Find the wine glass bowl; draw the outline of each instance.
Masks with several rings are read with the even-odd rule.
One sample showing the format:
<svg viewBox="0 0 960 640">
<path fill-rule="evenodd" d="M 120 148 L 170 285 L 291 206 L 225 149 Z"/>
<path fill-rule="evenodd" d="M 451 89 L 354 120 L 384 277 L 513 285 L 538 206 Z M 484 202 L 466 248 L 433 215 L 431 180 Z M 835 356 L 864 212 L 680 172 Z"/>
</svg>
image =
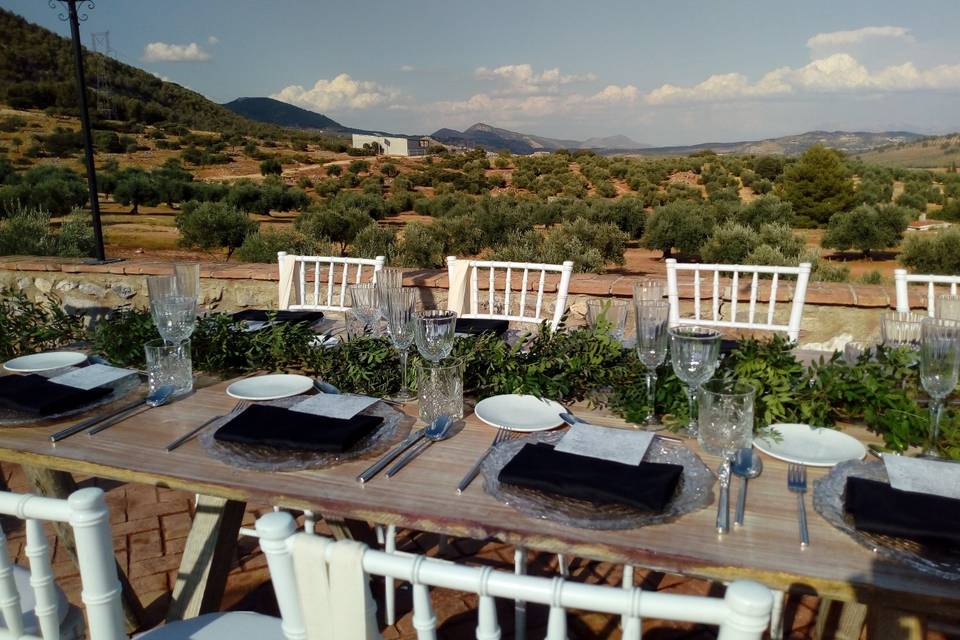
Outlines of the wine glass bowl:
<svg viewBox="0 0 960 640">
<path fill-rule="evenodd" d="M 162 338 L 169 344 L 177 344 L 189 338 L 192 334 L 196 325 L 197 303 L 196 298 L 179 296 L 168 296 L 150 300 L 151 313 L 155 324 Z"/>
<path fill-rule="evenodd" d="M 720 332 L 711 328 L 696 326 L 680 326 L 669 328 L 671 361 L 675 375 L 687 386 L 688 396 L 689 419 L 687 430 L 688 435 L 697 435 L 696 402 L 696 390 L 713 376 L 718 365 L 721 336 Z"/>
<path fill-rule="evenodd" d="M 437 310 L 428 310 L 418 312 L 415 327 L 415 341 L 420 355 L 430 362 L 437 363 L 450 355 L 454 345 L 457 314 L 453 311 Z"/>
<path fill-rule="evenodd" d="M 657 426 L 655 414 L 656 369 L 665 362 L 668 346 L 668 334 L 669 306 L 666 301 L 641 300 L 634 301 L 636 320 L 636 342 L 635 349 L 638 358 L 646 369 L 646 384 L 649 407 L 645 422 L 648 427 L 653 427 Z"/>
<path fill-rule="evenodd" d="M 626 301 L 608 298 L 609 299 L 588 299 L 587 304 L 587 312 L 586 317 L 590 326 L 596 328 L 603 326 L 612 338 L 619 341 L 623 339 L 626 327 L 629 306 Z"/>
<path fill-rule="evenodd" d="M 351 309 L 358 319 L 364 326 L 364 330 L 375 330 L 381 316 L 381 299 L 379 287 L 373 283 L 359 283 L 347 286 L 351 302 Z"/>
<path fill-rule="evenodd" d="M 402 402 L 406 402 L 414 398 L 407 384 L 408 355 L 409 349 L 414 340 L 417 319 L 416 312 L 417 290 L 413 288 L 394 287 L 381 289 L 381 296 L 384 314 L 387 324 L 387 332 L 394 347 L 398 350 L 401 359 L 402 381 L 402 386 L 400 391 L 390 398 Z"/>
<path fill-rule="evenodd" d="M 955 388 L 960 378 L 960 322 L 936 318 L 924 318 L 921 324 L 921 337 L 919 359 L 919 370 L 921 384 L 930 397 L 930 429 L 928 445 L 924 449 L 924 456 L 939 457 L 939 427 L 945 401 Z"/>
<path fill-rule="evenodd" d="M 882 314 L 880 324 L 882 341 L 885 346 L 893 348 L 907 348 L 913 350 L 918 349 L 921 341 L 921 324 L 925 316 L 912 312 L 889 311 Z"/>
</svg>

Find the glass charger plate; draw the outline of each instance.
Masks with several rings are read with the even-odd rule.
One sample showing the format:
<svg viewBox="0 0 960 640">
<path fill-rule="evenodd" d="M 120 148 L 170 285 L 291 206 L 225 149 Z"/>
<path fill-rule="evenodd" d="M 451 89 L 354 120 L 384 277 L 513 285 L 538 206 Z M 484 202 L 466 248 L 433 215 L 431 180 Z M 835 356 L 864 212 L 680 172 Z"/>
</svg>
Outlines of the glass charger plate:
<svg viewBox="0 0 960 640">
<path fill-rule="evenodd" d="M 681 445 L 654 439 L 643 461 L 678 464 L 685 468 L 675 496 L 662 513 L 652 513 L 624 505 L 603 505 L 500 483 L 498 477 L 502 469 L 526 443 L 543 443 L 557 444 L 564 432 L 542 432 L 500 443 L 483 462 L 484 488 L 488 494 L 528 516 L 586 529 L 628 529 L 669 522 L 685 514 L 701 509 L 711 502 L 715 477 L 698 456 Z"/>
<path fill-rule="evenodd" d="M 296 471 L 328 467 L 362 457 L 383 454 L 394 443 L 405 437 L 416 420 L 382 402 L 378 402 L 361 412 L 361 414 L 381 416 L 385 419 L 378 429 L 364 438 L 350 451 L 337 454 L 287 450 L 266 446 L 255 446 L 216 441 L 214 437 L 215 432 L 229 421 L 229 416 L 219 419 L 203 430 L 199 438 L 201 445 L 210 456 L 222 462 L 239 468 L 262 471 Z M 263 405 L 288 408 L 311 396 L 302 395 L 259 403 Z"/>
<path fill-rule="evenodd" d="M 110 404 L 126 396 L 139 387 L 141 383 L 139 375 L 131 375 L 106 384 L 111 388 L 111 392 L 94 402 L 68 411 L 41 417 L 6 408 L 0 407 L 0 427 L 32 426 L 38 423 L 44 423 L 78 415 Z M 77 367 L 68 367 L 38 374 L 49 378 L 73 371 Z"/>
<path fill-rule="evenodd" d="M 845 513 L 844 498 L 847 478 L 851 476 L 879 481 L 889 482 L 883 461 L 866 461 L 849 461 L 836 465 L 828 475 L 814 483 L 813 503 L 816 510 L 832 525 L 875 553 L 885 558 L 907 564 L 925 573 L 954 581 L 960 581 L 960 550 L 925 545 L 910 539 L 864 532 L 856 529 Z"/>
</svg>

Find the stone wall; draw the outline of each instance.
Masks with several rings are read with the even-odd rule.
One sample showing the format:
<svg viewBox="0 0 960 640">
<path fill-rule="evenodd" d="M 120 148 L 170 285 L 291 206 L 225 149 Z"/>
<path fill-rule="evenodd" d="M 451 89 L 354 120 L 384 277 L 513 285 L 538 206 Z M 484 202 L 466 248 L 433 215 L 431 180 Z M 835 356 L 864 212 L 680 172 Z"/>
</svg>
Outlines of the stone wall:
<svg viewBox="0 0 960 640">
<path fill-rule="evenodd" d="M 69 311 L 82 312 L 95 322 L 110 310 L 124 304 L 145 307 L 148 303 L 146 276 L 169 273 L 169 263 L 143 259 L 134 259 L 103 265 L 89 265 L 80 260 L 26 257 L 2 257 L 0 261 L 0 286 L 23 291 L 33 299 L 55 295 Z M 846 333 L 856 340 L 867 340 L 878 333 L 880 311 L 895 307 L 893 285 L 855 285 L 843 283 L 812 283 L 808 289 L 804 313 L 801 343 L 824 342 Z M 202 264 L 201 269 L 202 305 L 212 311 L 231 312 L 248 308 L 277 308 L 277 265 L 225 264 Z M 630 298 L 635 277 L 612 274 L 575 274 L 571 280 L 568 303 L 571 325 L 584 322 L 587 299 L 612 296 Z M 446 271 L 409 269 L 404 273 L 404 285 L 419 287 L 424 306 L 445 307 L 447 299 Z M 547 279 L 544 316 L 552 314 L 556 281 Z M 918 291 L 911 306 L 922 307 L 922 293 Z M 777 313 L 778 318 L 789 306 L 781 303 Z M 681 284 L 681 297 L 690 296 Z M 685 308 L 693 305 L 689 299 L 682 303 Z"/>
</svg>

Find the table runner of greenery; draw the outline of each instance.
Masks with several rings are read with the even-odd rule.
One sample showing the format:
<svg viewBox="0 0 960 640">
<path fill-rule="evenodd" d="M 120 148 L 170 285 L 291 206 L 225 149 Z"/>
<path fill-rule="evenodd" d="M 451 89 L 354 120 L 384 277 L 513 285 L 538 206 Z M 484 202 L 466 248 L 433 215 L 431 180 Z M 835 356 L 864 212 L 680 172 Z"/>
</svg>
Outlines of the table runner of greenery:
<svg viewBox="0 0 960 640">
<path fill-rule="evenodd" d="M 717 376 L 750 381 L 757 385 L 757 429 L 778 422 L 800 422 L 831 427 L 858 421 L 882 436 L 888 449 L 899 451 L 925 443 L 929 422 L 927 409 L 918 402 L 925 399 L 911 353 L 878 347 L 850 366 L 839 353 L 805 367 L 792 352 L 793 344 L 778 336 L 762 340 L 746 339 L 722 360 Z M 632 421 L 641 421 L 646 414 L 645 370 L 633 352 L 600 330 L 587 327 L 569 328 L 563 325 L 558 331 L 541 330 L 512 346 L 493 334 L 458 339 L 453 356 L 466 359 L 465 389 L 478 398 L 503 393 L 528 393 L 567 402 L 587 401 Z M 305 324 L 280 323 L 248 333 L 230 315 L 214 313 L 200 318 L 192 340 L 193 367 L 222 377 L 255 370 L 298 370 L 331 381 L 344 391 L 383 396 L 400 386 L 399 357 L 386 339 L 366 337 L 345 341 L 334 347 L 317 346 L 315 333 Z M 64 313 L 55 298 L 33 303 L 20 292 L 6 291 L 0 304 L 0 356 L 7 358 L 84 341 L 94 351 L 120 366 L 143 366 L 143 343 L 158 336 L 148 311 L 120 307 L 87 332 L 80 317 Z M 658 414 L 666 416 L 668 424 L 683 425 L 687 411 L 684 387 L 666 364 L 658 373 L 656 404 Z M 949 409 L 942 426 L 941 451 L 951 458 L 960 459 L 960 410 Z"/>
</svg>

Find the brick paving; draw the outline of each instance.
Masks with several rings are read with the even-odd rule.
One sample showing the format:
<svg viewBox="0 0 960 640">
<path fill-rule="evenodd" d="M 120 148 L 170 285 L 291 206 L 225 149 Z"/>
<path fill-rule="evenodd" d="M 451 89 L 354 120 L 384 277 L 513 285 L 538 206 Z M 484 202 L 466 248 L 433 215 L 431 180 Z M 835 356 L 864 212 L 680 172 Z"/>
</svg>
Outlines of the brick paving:
<svg viewBox="0 0 960 640">
<path fill-rule="evenodd" d="M 145 612 L 145 628 L 156 625 L 163 619 L 191 523 L 194 495 L 162 488 L 93 479 L 81 479 L 81 486 L 100 486 L 106 493 L 117 560 L 125 570 Z M 264 556 L 253 539 L 241 537 L 221 609 L 252 610 L 278 615 Z M 440 554 L 437 535 L 401 530 L 397 540 L 399 549 L 512 571 L 513 548 L 493 541 L 454 540 Z M 473 639 L 477 604 L 475 596 L 437 589 L 432 595 L 442 639 Z M 723 588 L 709 582 L 637 570 L 635 581 L 646 589 L 682 594 L 719 595 Z M 601 614 L 573 612 L 568 618 L 568 637 L 585 639 L 620 638 L 617 618 Z M 785 638 L 812 638 L 818 602 L 814 597 L 791 598 L 786 605 Z M 694 640 L 716 637 L 712 629 L 649 619 L 643 623 L 645 638 Z M 80 605 L 80 582 L 77 569 L 51 533 L 55 573 L 71 604 Z M 621 584 L 621 568 L 613 564 L 576 559 L 569 570 L 574 580 L 595 583 Z M 397 597 L 398 623 L 383 630 L 385 640 L 405 640 L 415 638 L 410 612 L 412 595 L 408 584 L 400 586 Z M 543 637 L 546 627 L 547 609 L 530 605 L 527 614 L 528 638 Z M 548 554 L 531 554 L 529 572 L 533 575 L 557 575 L 557 558 Z M 9 551 L 17 563 L 26 564 L 22 527 L 7 529 Z M 498 616 L 505 639 L 513 636 L 513 602 L 498 600 Z M 16 465 L 3 465 L 4 476 L 11 491 L 28 491 L 28 485 Z M 243 524 L 251 527 L 257 517 L 271 508 L 267 505 L 248 505 Z M 375 595 L 382 608 L 382 580 L 374 584 Z M 928 633 L 929 638 L 960 637 Z"/>
</svg>

